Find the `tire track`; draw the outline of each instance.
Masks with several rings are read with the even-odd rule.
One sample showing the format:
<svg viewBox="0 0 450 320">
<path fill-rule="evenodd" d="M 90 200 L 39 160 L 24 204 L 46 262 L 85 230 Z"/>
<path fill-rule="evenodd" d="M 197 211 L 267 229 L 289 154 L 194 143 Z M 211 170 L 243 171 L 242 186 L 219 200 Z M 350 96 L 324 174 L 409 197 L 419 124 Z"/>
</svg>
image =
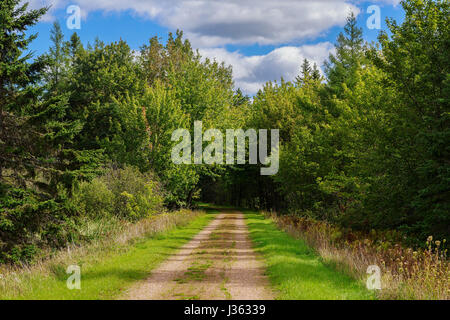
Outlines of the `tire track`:
<svg viewBox="0 0 450 320">
<path fill-rule="evenodd" d="M 254 300 L 273 299 L 273 294 L 269 287 L 268 281 L 264 274 L 263 264 L 252 248 L 248 230 L 242 212 L 222 209 L 220 214 L 206 227 L 188 243 L 151 273 L 149 278 L 136 284 L 125 293 L 124 299 L 139 300 L 173 300 L 177 299 L 202 300 L 220 300 L 224 299 L 245 300 Z"/>
</svg>

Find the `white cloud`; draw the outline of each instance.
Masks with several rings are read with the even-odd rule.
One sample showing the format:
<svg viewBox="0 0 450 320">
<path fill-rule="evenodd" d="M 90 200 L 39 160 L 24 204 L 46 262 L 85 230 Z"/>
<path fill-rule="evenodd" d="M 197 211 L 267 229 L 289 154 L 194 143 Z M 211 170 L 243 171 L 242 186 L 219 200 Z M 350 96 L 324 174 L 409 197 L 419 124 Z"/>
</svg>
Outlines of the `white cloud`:
<svg viewBox="0 0 450 320">
<path fill-rule="evenodd" d="M 359 12 L 358 8 L 349 0 L 226 0 L 125 0 L 30 0 L 33 7 L 52 4 L 54 9 L 59 9 L 72 4 L 78 4 L 85 14 L 94 10 L 113 11 L 131 10 L 140 15 L 154 19 L 166 27 L 184 30 L 195 46 L 200 47 L 222 46 L 226 44 L 280 44 L 298 40 L 309 39 L 314 37 L 334 26 L 342 26 L 349 11 Z"/>
<path fill-rule="evenodd" d="M 60 7 L 64 5 L 64 0 L 21 0 L 20 5 L 23 5 L 24 3 L 28 3 L 28 9 L 39 9 L 45 7 L 50 7 L 50 9 L 41 19 L 41 21 L 49 22 L 54 20 L 52 13 L 55 9 L 57 9 L 62 8 Z"/>
<path fill-rule="evenodd" d="M 343 26 L 350 10 L 357 14 L 361 11 L 357 7 L 363 0 L 215 0 L 30 0 L 32 8 L 53 4 L 52 10 L 63 9 L 72 4 L 79 4 L 84 17 L 94 10 L 121 12 L 129 9 L 137 14 L 154 20 L 171 29 L 182 29 L 194 48 L 200 48 L 203 56 L 232 64 L 236 85 L 249 94 L 254 94 L 267 81 L 283 78 L 291 81 L 298 73 L 301 62 L 305 57 L 321 66 L 333 47 L 328 41 L 314 45 L 290 46 L 285 45 L 309 39 L 313 39 L 335 26 Z M 245 45 L 256 44 L 282 46 L 265 55 L 246 56 L 238 52 L 229 52 L 223 48 L 226 44 Z M 374 0 L 373 3 L 396 5 L 400 0 Z M 47 21 L 52 16 L 46 15 Z"/>
<path fill-rule="evenodd" d="M 233 66 L 233 72 L 236 88 L 240 88 L 246 93 L 250 95 L 254 94 L 268 81 L 278 80 L 282 77 L 286 80 L 291 81 L 297 76 L 304 58 L 316 63 L 320 67 L 333 49 L 333 45 L 327 41 L 313 45 L 306 45 L 297 47 L 291 46 L 283 46 L 272 51 L 265 55 L 245 56 L 238 52 L 229 52 L 222 48 L 199 49 L 200 54 L 204 57 L 224 62 Z"/>
<path fill-rule="evenodd" d="M 253 0 L 242 1 L 234 0 L 230 1 L 206 1 L 184 2 L 179 6 L 174 8 L 170 15 L 162 17 L 161 22 L 173 28 L 179 27 L 186 31 L 189 38 L 193 39 L 193 43 L 199 47 L 229 44 L 280 44 L 298 40 L 309 39 L 314 37 L 334 26 L 343 25 L 346 17 L 350 10 L 358 13 L 358 9 L 345 1 L 309 1 L 281 0 L 275 1 Z"/>
<path fill-rule="evenodd" d="M 28 0 L 33 8 L 40 7 L 44 5 L 52 5 L 52 10 L 61 9 L 73 4 L 78 4 L 81 8 L 83 15 L 95 10 L 112 11 L 118 12 L 128 10 L 157 21 L 161 24 L 172 29 L 183 29 L 195 47 L 211 47 L 222 46 L 226 44 L 238 44 L 245 45 L 257 43 L 263 45 L 277 45 L 314 38 L 334 26 L 343 26 L 347 15 L 351 10 L 357 14 L 361 11 L 357 7 L 363 0 Z M 381 3 L 394 5 L 398 4 L 399 0 L 373 0 L 373 3 Z M 50 19 L 51 15 L 47 14 L 45 20 Z"/>
</svg>

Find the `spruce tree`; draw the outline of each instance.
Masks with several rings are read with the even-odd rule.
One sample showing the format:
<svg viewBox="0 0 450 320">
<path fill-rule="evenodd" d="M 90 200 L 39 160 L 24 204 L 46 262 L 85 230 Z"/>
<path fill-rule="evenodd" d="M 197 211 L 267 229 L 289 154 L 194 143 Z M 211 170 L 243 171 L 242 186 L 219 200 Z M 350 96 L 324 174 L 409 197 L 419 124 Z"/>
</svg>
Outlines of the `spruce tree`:
<svg viewBox="0 0 450 320">
<path fill-rule="evenodd" d="M 339 98 L 342 91 L 342 85 L 344 84 L 349 88 L 353 88 L 356 82 L 356 72 L 361 65 L 364 64 L 364 41 L 362 35 L 362 29 L 357 26 L 357 22 L 354 13 L 352 13 L 347 17 L 347 22 L 344 28 L 344 33 L 341 32 L 338 37 L 335 47 L 336 53 L 329 56 L 329 60 L 325 62 L 325 70 L 328 80 L 329 88 L 332 94 L 336 94 Z"/>
<path fill-rule="evenodd" d="M 46 8 L 35 10 L 27 11 L 28 4 L 19 6 L 20 0 L 8 0 L 0 2 L 0 181 L 3 181 L 3 171 L 10 169 L 24 169 L 26 159 L 36 161 L 30 154 L 30 145 L 23 142 L 29 135 L 21 132 L 17 129 L 26 127 L 26 120 L 25 115 L 30 112 L 38 97 L 35 87 L 39 73 L 44 67 L 42 61 L 30 63 L 31 53 L 26 52 L 29 43 L 36 38 L 36 35 L 26 36 L 25 31 L 31 26 L 36 23 L 47 10 Z"/>
<path fill-rule="evenodd" d="M 312 71 L 311 66 L 308 60 L 305 58 L 303 61 L 303 62 L 300 69 L 300 75 L 299 75 L 296 77 L 296 81 L 297 85 L 303 85 L 307 83 L 311 80 L 312 76 Z"/>
<path fill-rule="evenodd" d="M 320 72 L 316 63 L 314 63 L 312 72 L 311 76 L 313 80 L 317 81 L 321 81 L 322 80 L 322 76 L 321 76 Z"/>
<path fill-rule="evenodd" d="M 26 30 L 38 21 L 48 8 L 27 11 L 27 4 L 20 5 L 20 0 L 8 0 L 0 2 L 0 195 L 0 261 L 19 261 L 29 259 L 39 242 L 50 242 L 54 245 L 63 245 L 60 235 L 63 231 L 65 218 L 70 212 L 67 208 L 66 195 L 77 178 L 92 173 L 92 159 L 96 155 L 72 149 L 73 140 L 81 129 L 81 122 L 67 120 L 68 96 L 61 94 L 53 87 L 60 82 L 54 78 L 50 79 L 51 86 L 42 85 L 44 72 L 50 71 L 51 76 L 59 75 L 60 69 L 51 69 L 59 64 L 45 56 L 30 62 L 32 54 L 27 52 L 29 43 L 37 36 L 26 36 Z M 55 28 L 54 39 L 61 46 L 60 33 Z M 55 46 L 54 57 L 60 57 L 61 52 Z M 35 238 L 36 233 L 43 236 L 39 239 Z"/>
<path fill-rule="evenodd" d="M 39 201 L 35 191 L 28 189 L 36 174 L 35 168 L 46 167 L 45 161 L 41 156 L 40 149 L 42 141 L 41 133 L 31 119 L 30 115 L 38 102 L 39 92 L 37 85 L 39 72 L 45 67 L 41 60 L 30 64 L 31 53 L 26 52 L 29 44 L 37 35 L 32 35 L 27 37 L 25 33 L 28 28 L 37 22 L 47 9 L 27 11 L 27 4 L 20 5 L 20 0 L 5 0 L 0 3 L 0 262 L 26 259 L 25 253 L 33 250 L 28 237 L 38 230 L 39 219 L 46 219 L 45 211 L 52 210 L 52 203 Z M 15 250 L 15 255 L 9 254 Z M 41 212 L 38 216 L 39 207 Z"/>
<path fill-rule="evenodd" d="M 81 55 L 84 51 L 84 49 L 80 38 L 76 32 L 74 32 L 71 37 L 69 42 L 68 43 L 69 50 L 69 54 L 73 61 L 75 59 L 77 55 Z"/>
<path fill-rule="evenodd" d="M 56 21 L 53 25 L 50 38 L 52 45 L 49 49 L 48 53 L 44 54 L 41 58 L 46 60 L 48 67 L 47 71 L 44 74 L 44 78 L 49 90 L 58 93 L 62 92 L 67 85 L 68 70 L 69 64 L 69 44 L 64 42 L 64 36 L 62 32 L 60 24 Z"/>
<path fill-rule="evenodd" d="M 240 106 L 244 105 L 248 103 L 250 99 L 246 94 L 245 96 L 240 88 L 238 88 L 235 93 L 233 99 L 233 106 L 237 107 Z"/>
</svg>

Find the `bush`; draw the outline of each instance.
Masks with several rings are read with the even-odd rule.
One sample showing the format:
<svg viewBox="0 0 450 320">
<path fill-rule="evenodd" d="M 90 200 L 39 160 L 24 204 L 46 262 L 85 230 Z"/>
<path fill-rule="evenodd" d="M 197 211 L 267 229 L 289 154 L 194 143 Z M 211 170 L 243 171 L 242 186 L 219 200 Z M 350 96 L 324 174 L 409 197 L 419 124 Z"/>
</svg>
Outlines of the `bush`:
<svg viewBox="0 0 450 320">
<path fill-rule="evenodd" d="M 114 208 L 113 204 L 114 200 L 114 194 L 100 178 L 96 178 L 90 182 L 81 182 L 79 186 L 73 194 L 73 199 L 79 209 L 80 215 L 96 218 L 108 216 L 112 214 Z"/>
<path fill-rule="evenodd" d="M 81 214 L 88 216 L 93 219 L 102 218 L 106 216 L 113 216 L 124 219 L 134 221 L 150 216 L 163 210 L 163 198 L 159 184 L 155 177 L 150 173 L 141 173 L 138 169 L 131 167 L 126 167 L 122 169 L 108 168 L 102 176 L 96 178 L 90 182 L 82 182 L 74 192 L 73 198 L 76 204 L 80 209 Z"/>
<path fill-rule="evenodd" d="M 79 243 L 91 241 L 100 238 L 121 226 L 124 221 L 135 221 L 163 211 L 163 196 L 158 182 L 152 174 L 148 173 L 144 174 L 132 167 L 126 167 L 122 169 L 107 168 L 103 175 L 88 181 L 81 182 L 74 188 L 71 199 L 62 188 L 55 199 L 46 199 L 43 195 L 33 191 L 4 184 L 0 184 L 0 263 L 11 263 L 30 262 L 46 248 L 58 248 L 63 247 L 70 243 Z"/>
</svg>

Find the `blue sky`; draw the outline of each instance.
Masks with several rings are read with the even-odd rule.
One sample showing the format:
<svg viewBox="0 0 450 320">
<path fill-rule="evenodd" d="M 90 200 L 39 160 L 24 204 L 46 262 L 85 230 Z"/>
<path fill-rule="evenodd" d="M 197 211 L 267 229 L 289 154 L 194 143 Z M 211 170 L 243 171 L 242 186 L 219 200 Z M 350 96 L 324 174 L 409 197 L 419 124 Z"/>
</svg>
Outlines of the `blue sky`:
<svg viewBox="0 0 450 320">
<path fill-rule="evenodd" d="M 367 21 L 372 14 L 367 12 L 367 8 L 372 5 L 380 6 L 381 30 L 386 28 L 384 20 L 388 17 L 392 17 L 398 21 L 402 21 L 403 13 L 397 0 L 364 1 L 356 0 L 317 0 L 313 1 L 297 0 L 121 0 L 30 0 L 31 8 L 52 5 L 51 11 L 30 31 L 39 33 L 38 38 L 32 43 L 31 48 L 37 55 L 46 51 L 50 45 L 50 30 L 54 19 L 59 21 L 68 40 L 73 31 L 80 35 L 83 43 L 94 42 L 97 37 L 106 42 L 116 41 L 121 38 L 127 41 L 131 48 L 137 50 L 152 37 L 156 35 L 165 41 L 168 32 L 182 29 L 194 48 L 198 49 L 203 56 L 222 61 L 233 66 L 235 86 L 242 88 L 245 93 L 253 95 L 266 81 L 284 79 L 291 80 L 297 75 L 301 62 L 305 58 L 315 62 L 320 66 L 332 50 L 337 36 L 342 29 L 349 11 L 356 12 L 359 24 L 363 29 L 366 41 L 375 41 L 380 30 L 367 28 Z M 82 16 L 80 29 L 70 31 L 65 23 L 70 15 L 66 11 L 71 4 L 79 6 Z"/>
</svg>

